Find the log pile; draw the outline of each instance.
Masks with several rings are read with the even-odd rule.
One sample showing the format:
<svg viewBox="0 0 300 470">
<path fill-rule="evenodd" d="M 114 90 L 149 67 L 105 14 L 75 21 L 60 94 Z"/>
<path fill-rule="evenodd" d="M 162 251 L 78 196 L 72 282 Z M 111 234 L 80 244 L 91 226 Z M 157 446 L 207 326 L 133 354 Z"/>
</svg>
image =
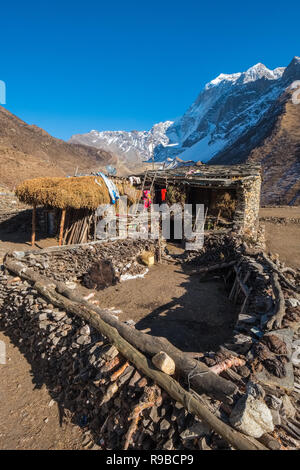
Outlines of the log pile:
<svg viewBox="0 0 300 470">
<path fill-rule="evenodd" d="M 229 449 L 233 447 L 193 413 L 189 413 L 181 403 L 173 399 L 125 358 L 110 341 L 87 323 L 63 310 L 56 308 L 42 297 L 36 288 L 20 278 L 1 273 L 0 291 L 1 307 L 0 321 L 1 329 L 17 343 L 32 365 L 34 374 L 41 374 L 50 394 L 64 412 L 68 410 L 73 414 L 73 420 L 89 434 L 94 448 L 105 449 L 199 449 L 204 438 L 212 449 L 224 448 Z M 190 405 L 192 409 L 195 398 L 190 397 Z M 241 436 L 242 441 L 248 442 L 246 437 Z M 249 440 L 249 446 L 257 447 Z M 229 429 L 229 433 L 239 435 Z"/>
<path fill-rule="evenodd" d="M 26 253 L 24 260 L 35 272 L 40 273 L 51 279 L 58 281 L 80 281 L 88 276 L 92 267 L 97 261 L 104 260 L 111 262 L 116 278 L 121 281 L 122 276 L 126 274 L 135 275 L 143 273 L 147 270 L 141 265 L 138 259 L 140 255 L 145 249 L 156 253 L 156 259 L 158 258 L 159 244 L 157 240 L 138 240 L 128 239 L 126 240 L 119 240 L 87 244 L 68 248 L 46 249 L 39 251 Z"/>
<path fill-rule="evenodd" d="M 32 254 L 17 253 L 5 259 L 6 272 L 0 274 L 0 322 L 6 333 L 16 340 L 39 370 L 45 368 L 44 379 L 50 392 L 62 407 L 69 409 L 80 424 L 92 434 L 94 443 L 104 449 L 165 449 L 242 448 L 298 448 L 300 443 L 299 405 L 300 369 L 297 358 L 300 318 L 299 273 L 288 269 L 278 260 L 273 260 L 258 249 L 249 249 L 241 238 L 227 236 L 208 239 L 202 253 L 189 253 L 187 257 L 177 257 L 176 261 L 193 267 L 201 280 L 203 276 L 219 276 L 224 279 L 228 292 L 240 311 L 231 342 L 220 347 L 219 351 L 196 354 L 185 354 L 163 339 L 144 334 L 84 300 L 68 289 L 62 281 L 78 279 L 87 273 L 96 256 L 111 261 L 119 273 L 144 249 L 153 249 L 153 242 L 128 240 L 57 250 L 45 250 Z M 161 352 L 175 363 L 175 374 L 171 376 L 152 366 L 150 359 Z"/>
</svg>

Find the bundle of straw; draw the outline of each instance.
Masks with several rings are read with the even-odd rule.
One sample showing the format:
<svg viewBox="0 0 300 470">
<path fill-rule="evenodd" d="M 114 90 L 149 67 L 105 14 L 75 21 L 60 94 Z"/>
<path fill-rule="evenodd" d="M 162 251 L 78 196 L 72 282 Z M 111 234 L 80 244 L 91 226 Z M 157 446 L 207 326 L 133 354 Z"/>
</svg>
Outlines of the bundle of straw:
<svg viewBox="0 0 300 470">
<path fill-rule="evenodd" d="M 37 178 L 25 181 L 18 186 L 16 190 L 16 195 L 20 201 L 26 204 L 53 207 L 61 209 L 71 208 L 76 209 L 85 209 L 95 210 L 100 204 L 109 204 L 111 199 L 106 185 L 101 177 L 91 176 L 82 176 L 80 177 L 68 177 Z M 129 202 L 132 203 L 141 196 L 139 193 L 128 181 L 120 180 L 115 182 L 121 196 L 122 195 L 127 195 Z"/>
</svg>

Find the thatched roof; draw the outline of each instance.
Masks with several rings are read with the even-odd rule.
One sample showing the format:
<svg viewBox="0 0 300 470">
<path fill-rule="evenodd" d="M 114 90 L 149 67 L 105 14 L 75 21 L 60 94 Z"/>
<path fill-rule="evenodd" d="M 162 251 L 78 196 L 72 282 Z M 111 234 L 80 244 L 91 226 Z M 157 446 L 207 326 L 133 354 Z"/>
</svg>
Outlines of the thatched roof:
<svg viewBox="0 0 300 470">
<path fill-rule="evenodd" d="M 20 184 L 16 190 L 16 195 L 21 202 L 31 205 L 37 205 L 53 207 L 61 209 L 70 208 L 78 209 L 85 208 L 95 210 L 100 204 L 109 204 L 111 199 L 106 185 L 101 177 L 91 176 L 83 176 L 79 177 L 66 177 L 38 178 L 27 180 Z M 115 183 L 121 195 L 126 195 L 131 203 L 135 202 L 140 195 L 140 191 L 138 191 L 125 180 L 116 180 Z M 98 184 L 94 181 L 97 180 Z"/>
</svg>

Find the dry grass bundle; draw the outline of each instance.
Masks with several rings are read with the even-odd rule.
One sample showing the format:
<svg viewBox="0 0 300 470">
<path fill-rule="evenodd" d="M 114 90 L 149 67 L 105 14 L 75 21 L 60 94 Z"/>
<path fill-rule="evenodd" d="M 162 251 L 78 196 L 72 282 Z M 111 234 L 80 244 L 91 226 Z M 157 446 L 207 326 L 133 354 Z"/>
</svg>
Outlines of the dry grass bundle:
<svg viewBox="0 0 300 470">
<path fill-rule="evenodd" d="M 42 178 L 38 178 L 25 181 L 18 186 L 16 190 L 16 195 L 21 202 L 31 205 L 39 205 L 53 207 L 61 209 L 69 208 L 78 209 L 84 208 L 94 210 L 101 204 L 109 204 L 111 199 L 106 185 L 101 177 L 89 176 L 83 176 L 81 177 L 72 177 L 68 178 L 64 177 Z M 115 183 L 121 195 L 127 195 L 129 202 L 133 203 L 140 194 L 128 182 L 119 180 Z"/>
</svg>

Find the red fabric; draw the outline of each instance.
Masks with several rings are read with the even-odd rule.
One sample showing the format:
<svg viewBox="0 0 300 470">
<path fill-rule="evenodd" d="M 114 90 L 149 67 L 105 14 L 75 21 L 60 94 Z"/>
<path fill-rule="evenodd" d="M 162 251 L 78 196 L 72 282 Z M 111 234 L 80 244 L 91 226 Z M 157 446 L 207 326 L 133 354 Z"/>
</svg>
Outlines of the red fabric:
<svg viewBox="0 0 300 470">
<path fill-rule="evenodd" d="M 144 204 L 144 208 L 149 208 L 152 202 L 151 197 L 150 191 L 148 190 L 144 190 L 143 193 L 144 193 L 143 198 Z"/>
<path fill-rule="evenodd" d="M 167 189 L 161 189 L 161 200 L 164 201 L 165 201 L 166 197 L 166 195 Z"/>
</svg>

